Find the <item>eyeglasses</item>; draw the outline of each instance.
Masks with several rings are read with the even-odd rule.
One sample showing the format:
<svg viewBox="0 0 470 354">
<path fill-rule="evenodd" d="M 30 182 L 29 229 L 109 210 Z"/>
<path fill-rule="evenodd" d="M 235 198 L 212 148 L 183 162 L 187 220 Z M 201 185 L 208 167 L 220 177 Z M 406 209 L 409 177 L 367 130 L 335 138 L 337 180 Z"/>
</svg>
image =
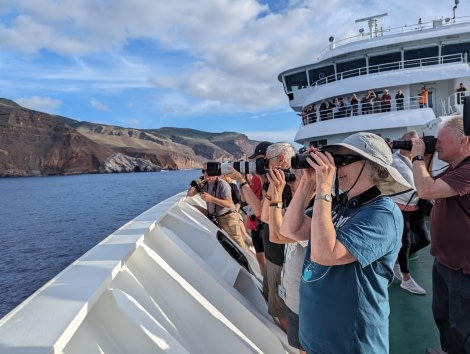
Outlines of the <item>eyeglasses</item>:
<svg viewBox="0 0 470 354">
<path fill-rule="evenodd" d="M 207 171 L 207 169 L 202 169 L 202 171 L 201 169 L 202 173 L 206 173 Z"/>
<path fill-rule="evenodd" d="M 360 161 L 365 159 L 361 156 L 360 155 L 342 154 L 333 154 L 334 162 L 335 160 L 335 165 L 340 166 L 346 166 L 355 162 Z"/>
<path fill-rule="evenodd" d="M 279 156 L 280 155 L 275 155 L 275 156 L 268 158 L 265 159 L 269 160 L 274 159 L 275 158 Z"/>
</svg>

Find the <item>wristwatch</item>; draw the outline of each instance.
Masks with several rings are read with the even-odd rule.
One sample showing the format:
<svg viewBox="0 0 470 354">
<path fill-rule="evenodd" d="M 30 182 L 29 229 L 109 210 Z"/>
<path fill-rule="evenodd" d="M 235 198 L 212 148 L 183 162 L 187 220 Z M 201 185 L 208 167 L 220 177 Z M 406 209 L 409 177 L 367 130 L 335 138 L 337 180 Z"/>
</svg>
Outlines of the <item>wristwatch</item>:
<svg viewBox="0 0 470 354">
<path fill-rule="evenodd" d="M 325 195 L 319 195 L 315 196 L 314 200 L 322 199 L 323 200 L 330 202 L 332 202 L 332 198 L 331 195 L 327 194 Z"/>
<path fill-rule="evenodd" d="M 283 207 L 283 203 L 281 202 L 278 202 L 274 203 L 270 203 L 270 207 L 274 207 L 282 209 Z"/>
<path fill-rule="evenodd" d="M 412 158 L 412 163 L 415 161 L 424 161 L 424 157 L 422 155 L 418 155 Z"/>
</svg>

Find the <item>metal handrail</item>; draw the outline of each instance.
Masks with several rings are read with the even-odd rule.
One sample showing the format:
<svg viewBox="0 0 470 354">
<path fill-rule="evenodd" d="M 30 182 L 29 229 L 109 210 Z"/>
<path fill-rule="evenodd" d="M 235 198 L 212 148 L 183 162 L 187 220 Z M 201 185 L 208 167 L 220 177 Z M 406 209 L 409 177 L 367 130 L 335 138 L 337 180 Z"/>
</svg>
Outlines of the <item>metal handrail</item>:
<svg viewBox="0 0 470 354">
<path fill-rule="evenodd" d="M 310 84 L 314 87 L 341 80 L 359 76 L 380 73 L 385 71 L 400 70 L 412 68 L 436 65 L 441 65 L 451 63 L 466 63 L 466 57 L 462 52 L 454 54 L 439 56 L 393 62 L 369 66 L 358 68 L 327 76 Z"/>
<path fill-rule="evenodd" d="M 371 114 L 383 113 L 390 111 L 396 111 L 417 109 L 430 107 L 427 102 L 424 104 L 420 104 L 420 96 L 414 96 L 410 97 L 406 97 L 402 99 L 390 99 L 390 107 L 385 106 L 379 98 L 367 104 L 361 103 L 360 102 L 355 106 L 345 106 L 345 110 L 341 110 L 337 107 L 330 110 L 325 110 L 321 113 L 319 107 L 313 112 L 306 114 L 299 114 L 302 118 L 302 125 L 306 125 L 333 119 L 339 119 L 364 115 Z"/>
<path fill-rule="evenodd" d="M 439 26 L 450 26 L 458 23 L 459 24 L 470 22 L 470 16 L 464 16 L 462 17 L 458 17 L 444 21 L 440 20 L 436 20 L 408 25 L 401 26 L 393 28 L 385 29 L 381 28 L 377 29 L 376 33 L 372 33 L 372 37 L 380 37 L 390 35 L 406 33 L 416 31 L 422 31 L 427 29 L 431 29 L 436 27 L 436 21 Z M 370 32 L 363 32 L 361 34 L 349 37 L 344 38 L 334 42 L 334 46 L 331 43 L 322 50 L 322 56 L 336 47 L 359 41 L 364 40 L 370 40 L 371 34 Z"/>
</svg>

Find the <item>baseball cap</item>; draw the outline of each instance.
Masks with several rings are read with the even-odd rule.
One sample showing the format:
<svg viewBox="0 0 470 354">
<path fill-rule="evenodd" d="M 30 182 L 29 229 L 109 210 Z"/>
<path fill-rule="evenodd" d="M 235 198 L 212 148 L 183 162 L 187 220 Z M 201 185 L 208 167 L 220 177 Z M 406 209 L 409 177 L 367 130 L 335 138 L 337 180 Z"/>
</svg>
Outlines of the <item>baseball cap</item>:
<svg viewBox="0 0 470 354">
<path fill-rule="evenodd" d="M 266 155 L 266 151 L 268 146 L 272 145 L 272 143 L 267 141 L 262 141 L 264 142 L 261 142 L 257 145 L 253 154 L 248 157 L 248 159 L 252 159 L 259 155 Z"/>
</svg>

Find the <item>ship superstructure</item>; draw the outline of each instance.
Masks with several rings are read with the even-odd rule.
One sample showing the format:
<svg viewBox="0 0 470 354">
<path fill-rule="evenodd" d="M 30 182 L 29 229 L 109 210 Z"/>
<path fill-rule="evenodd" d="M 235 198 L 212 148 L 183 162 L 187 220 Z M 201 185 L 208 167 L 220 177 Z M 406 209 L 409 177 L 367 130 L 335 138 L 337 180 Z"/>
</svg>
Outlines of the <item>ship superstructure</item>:
<svg viewBox="0 0 470 354">
<path fill-rule="evenodd" d="M 357 131 L 371 131 L 391 140 L 400 138 L 406 131 L 414 129 L 421 133 L 425 124 L 438 117 L 463 113 L 463 92 L 455 92 L 460 84 L 470 88 L 470 68 L 468 64 L 468 54 L 470 50 L 470 17 L 455 18 L 456 1 L 453 18 L 444 18 L 425 23 L 419 20 L 418 24 L 385 30 L 379 26 L 379 19 L 388 14 L 382 14 L 361 19 L 355 22 L 368 22 L 369 32 L 361 28 L 358 35 L 337 42 L 332 36 L 321 60 L 307 65 L 293 68 L 280 73 L 278 78 L 282 82 L 291 107 L 300 117 L 301 124 L 294 141 L 306 146 L 320 146 L 338 141 Z M 388 101 L 383 99 L 387 89 L 391 97 Z M 395 97 L 400 90 L 405 98 Z M 353 95 L 357 96 L 358 104 L 353 103 Z"/>
</svg>

